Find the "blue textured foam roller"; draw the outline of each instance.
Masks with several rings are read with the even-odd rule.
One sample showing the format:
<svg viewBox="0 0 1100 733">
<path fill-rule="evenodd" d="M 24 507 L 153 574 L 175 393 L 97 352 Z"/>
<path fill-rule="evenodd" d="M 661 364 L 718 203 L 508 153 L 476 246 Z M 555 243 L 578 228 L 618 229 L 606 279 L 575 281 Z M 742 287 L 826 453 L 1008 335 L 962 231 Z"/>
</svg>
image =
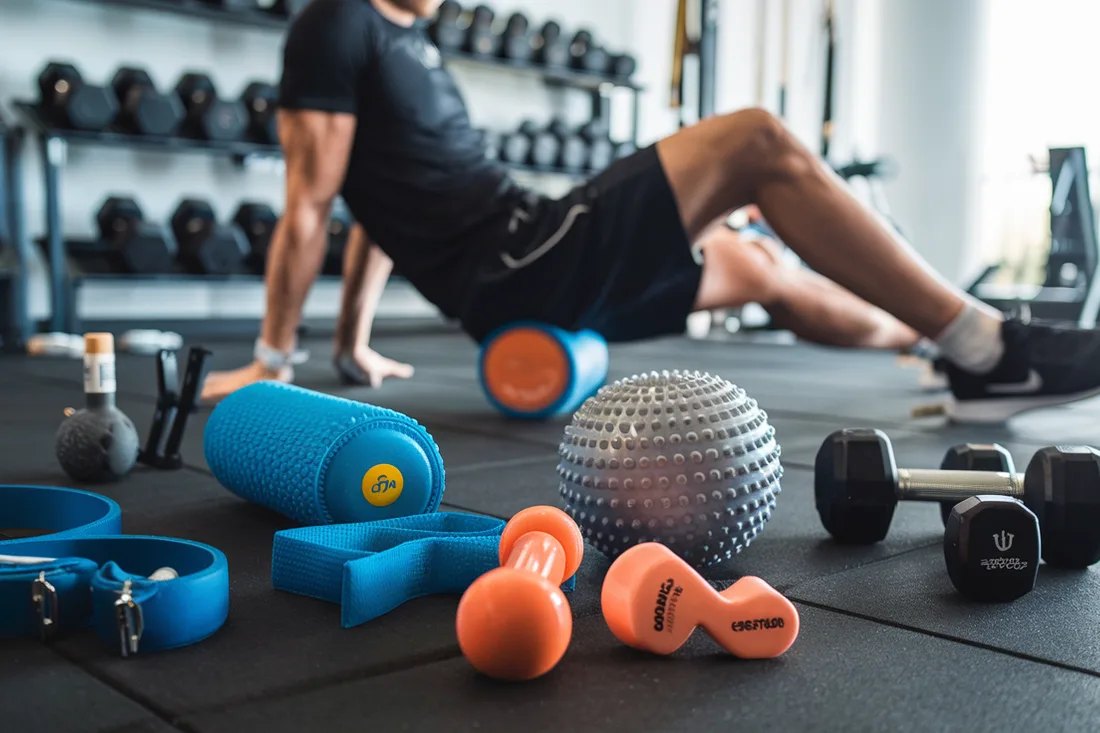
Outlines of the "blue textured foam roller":
<svg viewBox="0 0 1100 733">
<path fill-rule="evenodd" d="M 438 508 L 444 489 L 444 466 L 433 437 L 413 419 L 395 411 L 274 382 L 262 382 L 243 388 L 227 397 L 212 412 L 204 433 L 204 455 L 216 479 L 231 492 L 307 524 L 352 523 L 434 512 Z"/>
<path fill-rule="evenodd" d="M 491 334 L 482 345 L 479 361 L 479 380 L 488 401 L 498 410 L 509 417 L 542 419 L 573 412 L 605 383 L 608 374 L 609 356 L 607 344 L 603 337 L 591 330 L 572 332 L 553 326 L 534 322 L 517 322 L 504 327 Z"/>
</svg>

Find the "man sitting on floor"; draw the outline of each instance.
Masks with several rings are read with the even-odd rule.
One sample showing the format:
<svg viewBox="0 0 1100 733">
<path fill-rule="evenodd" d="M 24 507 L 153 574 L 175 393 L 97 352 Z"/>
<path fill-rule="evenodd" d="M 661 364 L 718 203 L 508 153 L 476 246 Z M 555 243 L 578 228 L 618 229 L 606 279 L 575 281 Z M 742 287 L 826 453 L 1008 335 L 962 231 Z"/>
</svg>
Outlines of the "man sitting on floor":
<svg viewBox="0 0 1100 733">
<path fill-rule="evenodd" d="M 371 319 L 393 265 L 444 315 L 455 319 L 477 341 L 504 323 L 529 318 L 570 329 L 591 328 L 615 342 L 682 332 L 690 312 L 760 303 L 776 324 L 808 340 L 838 346 L 905 349 L 925 337 L 937 343 L 955 399 L 951 414 L 960 421 L 999 421 L 1027 409 L 1077 400 L 1100 392 L 1100 340 L 1094 332 L 1011 321 L 943 280 L 869 210 L 770 113 L 755 108 L 712 117 L 619 161 L 559 199 L 546 198 L 512 183 L 505 166 L 486 158 L 483 136 L 470 123 L 464 101 L 420 21 L 434 15 L 440 0 L 314 0 L 294 21 L 285 42 L 278 128 L 286 162 L 286 204 L 268 255 L 266 314 L 252 365 L 209 375 L 203 397 L 213 400 L 260 379 L 290 380 L 302 307 L 325 256 L 327 220 L 335 197 L 341 194 L 362 228 L 357 227 L 345 255 L 345 289 L 334 360 L 343 377 L 375 386 L 386 377 L 408 377 L 413 369 L 378 355 L 368 347 Z M 781 238 L 812 270 L 784 266 L 771 246 L 742 239 L 721 223 L 729 212 L 754 204 Z"/>
</svg>

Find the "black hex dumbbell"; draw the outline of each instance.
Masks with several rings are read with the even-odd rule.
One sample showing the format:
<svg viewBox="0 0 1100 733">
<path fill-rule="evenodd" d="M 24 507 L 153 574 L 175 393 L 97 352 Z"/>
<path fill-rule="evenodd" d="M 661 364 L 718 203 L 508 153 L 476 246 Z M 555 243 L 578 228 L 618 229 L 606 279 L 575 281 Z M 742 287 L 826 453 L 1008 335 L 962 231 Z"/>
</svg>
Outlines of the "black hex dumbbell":
<svg viewBox="0 0 1100 733">
<path fill-rule="evenodd" d="M 500 159 L 500 149 L 502 134 L 493 130 L 481 129 L 486 158 L 490 160 L 496 160 Z"/>
<path fill-rule="evenodd" d="M 618 54 L 611 57 L 609 63 L 609 73 L 616 78 L 623 80 L 629 79 L 635 72 L 637 68 L 637 63 L 635 57 L 629 54 Z"/>
<path fill-rule="evenodd" d="M 255 0 L 259 8 L 280 17 L 287 18 L 291 18 L 295 16 L 303 10 L 312 0 Z"/>
<path fill-rule="evenodd" d="M 429 29 L 429 34 L 432 40 L 441 50 L 453 52 L 461 49 L 465 43 L 469 20 L 469 16 L 465 14 L 460 3 L 453 0 L 446 0 L 440 5 L 435 19 Z"/>
<path fill-rule="evenodd" d="M 552 167 L 557 165 L 560 153 L 560 143 L 557 137 L 548 130 L 541 127 L 533 121 L 527 120 L 520 125 L 518 133 L 528 139 L 528 157 L 526 162 L 539 167 Z"/>
<path fill-rule="evenodd" d="M 608 167 L 615 159 L 615 147 L 610 138 L 610 132 L 607 120 L 598 117 L 592 119 L 578 130 L 578 135 L 586 142 L 588 150 L 587 169 L 595 171 L 601 171 Z"/>
<path fill-rule="evenodd" d="M 233 218 L 233 222 L 243 233 L 249 245 L 249 253 L 246 259 L 249 269 L 256 273 L 264 273 L 267 255 L 275 228 L 278 222 L 278 217 L 272 207 L 264 203 L 247 201 L 240 204 Z"/>
<path fill-rule="evenodd" d="M 226 100 L 220 99 L 212 79 L 206 74 L 195 72 L 188 72 L 183 75 L 176 84 L 175 90 L 185 109 L 184 134 L 189 136 L 213 141 L 232 142 L 241 140 L 244 136 L 249 124 L 248 114 L 243 104 L 238 100 Z"/>
<path fill-rule="evenodd" d="M 179 246 L 179 260 L 190 271 L 203 274 L 220 275 L 240 274 L 243 270 L 245 261 L 249 254 L 249 244 L 242 230 L 236 226 L 225 226 L 218 223 L 213 209 L 207 201 L 196 199 L 185 199 L 178 205 L 171 219 L 171 228 Z"/>
<path fill-rule="evenodd" d="M 325 262 L 323 268 L 324 273 L 330 275 L 338 275 L 342 274 L 344 255 L 354 222 L 350 214 L 342 204 L 334 207 L 328 226 L 328 245 Z"/>
<path fill-rule="evenodd" d="M 530 62 L 534 52 L 533 37 L 530 31 L 529 21 L 524 14 L 518 12 L 512 14 L 508 19 L 500 46 L 500 53 L 503 58 L 517 62 Z"/>
<path fill-rule="evenodd" d="M 126 132 L 139 135 L 169 137 L 178 133 L 184 118 L 184 109 L 177 95 L 160 93 L 146 70 L 135 67 L 120 67 L 113 76 L 111 85 L 118 99 L 120 108 L 118 126 Z"/>
<path fill-rule="evenodd" d="M 218 6 L 231 11 L 254 10 L 260 8 L 260 0 L 200 0 L 200 2 L 210 5 Z"/>
<path fill-rule="evenodd" d="M 124 196 L 111 196 L 105 200 L 97 212 L 96 221 L 100 240 L 108 246 L 115 255 L 125 271 L 136 274 L 159 274 L 172 272 L 178 250 L 176 242 L 170 233 L 161 224 L 147 221 L 141 208 L 133 198 Z"/>
<path fill-rule="evenodd" d="M 630 141 L 625 141 L 623 142 L 615 143 L 614 158 L 617 160 L 627 157 L 637 152 L 636 145 Z"/>
<path fill-rule="evenodd" d="M 40 108 L 49 123 L 53 126 L 86 131 L 101 131 L 113 124 L 119 111 L 117 98 L 112 90 L 106 87 L 86 83 L 78 69 L 72 63 L 50 62 L 39 75 Z"/>
<path fill-rule="evenodd" d="M 277 121 L 278 90 L 274 85 L 259 81 L 253 81 L 246 86 L 241 96 L 241 100 L 247 111 L 249 119 L 248 132 L 248 137 L 253 140 L 264 144 L 273 145 L 279 144 Z"/>
<path fill-rule="evenodd" d="M 500 160 L 515 164 L 524 164 L 530 160 L 533 137 L 520 131 L 503 133 L 499 138 L 498 145 L 498 156 Z"/>
<path fill-rule="evenodd" d="M 533 58 L 535 62 L 549 68 L 563 69 L 569 66 L 571 61 L 569 44 L 562 34 L 561 26 L 556 21 L 547 21 L 533 40 L 534 51 Z"/>
<path fill-rule="evenodd" d="M 589 150 L 588 145 L 580 135 L 575 133 L 561 117 L 554 117 L 546 128 L 558 140 L 558 157 L 555 164 L 562 169 L 573 172 L 583 171 L 587 167 L 589 156 Z"/>
<path fill-rule="evenodd" d="M 585 30 L 576 32 L 570 46 L 571 64 L 573 68 L 590 73 L 603 74 L 608 73 L 611 60 L 608 52 L 595 43 L 591 33 Z"/>
<path fill-rule="evenodd" d="M 870 544 L 884 539 L 899 499 L 941 502 L 988 494 L 1020 499 L 1038 518 L 1042 532 L 1043 558 L 1050 565 L 1082 569 L 1100 561 L 1100 451 L 1090 447 L 1051 446 L 1036 452 L 1023 475 L 997 472 L 897 468 L 889 438 L 877 429 L 848 429 L 834 432 L 824 441 L 816 456 L 814 483 L 816 507 L 825 529 L 838 541 L 855 544 Z"/>
<path fill-rule="evenodd" d="M 479 57 L 489 57 L 498 55 L 501 44 L 501 36 L 494 32 L 493 25 L 495 17 L 494 11 L 486 5 L 479 5 L 473 10 L 469 27 L 467 31 L 464 50 L 469 54 Z"/>
<path fill-rule="evenodd" d="M 967 499 L 953 506 L 947 522 L 943 544 L 945 564 L 952 583 L 961 594 L 970 599 L 980 601 L 1005 602 L 1014 600 L 1033 590 L 1042 553 L 1040 526 L 1036 515 L 1016 498 L 992 495 L 979 495 Z"/>
</svg>

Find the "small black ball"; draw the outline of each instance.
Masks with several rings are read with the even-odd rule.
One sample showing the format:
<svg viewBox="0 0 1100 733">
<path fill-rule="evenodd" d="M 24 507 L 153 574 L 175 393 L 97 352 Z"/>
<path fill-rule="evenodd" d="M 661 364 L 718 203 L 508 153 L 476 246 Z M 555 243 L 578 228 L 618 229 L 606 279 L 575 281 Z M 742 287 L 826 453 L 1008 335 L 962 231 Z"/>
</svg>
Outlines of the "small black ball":
<svg viewBox="0 0 1100 733">
<path fill-rule="evenodd" d="M 65 419 L 59 428 L 56 439 L 56 456 L 63 470 L 74 480 L 90 483 L 99 483 L 121 479 L 127 475 L 136 463 L 139 450 L 139 439 L 137 431 L 131 420 L 120 410 L 114 406 L 92 409 L 82 409 Z"/>
</svg>

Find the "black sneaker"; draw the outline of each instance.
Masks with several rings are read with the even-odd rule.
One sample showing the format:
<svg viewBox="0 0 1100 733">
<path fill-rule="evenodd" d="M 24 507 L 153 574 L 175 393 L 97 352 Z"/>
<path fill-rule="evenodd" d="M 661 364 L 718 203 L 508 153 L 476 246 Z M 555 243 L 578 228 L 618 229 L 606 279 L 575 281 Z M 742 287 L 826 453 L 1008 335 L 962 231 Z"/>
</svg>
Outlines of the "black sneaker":
<svg viewBox="0 0 1100 733">
<path fill-rule="evenodd" d="M 988 424 L 1002 423 L 1012 416 L 1029 411 L 1082 400 L 1100 394 L 1100 331 L 1047 323 L 1027 322 L 1009 319 L 1001 326 L 1005 349 L 1001 362 L 988 374 L 978 375 L 963 370 L 949 362 L 945 365 L 950 387 L 956 400 L 947 407 L 947 413 L 953 420 L 963 423 Z"/>
</svg>

